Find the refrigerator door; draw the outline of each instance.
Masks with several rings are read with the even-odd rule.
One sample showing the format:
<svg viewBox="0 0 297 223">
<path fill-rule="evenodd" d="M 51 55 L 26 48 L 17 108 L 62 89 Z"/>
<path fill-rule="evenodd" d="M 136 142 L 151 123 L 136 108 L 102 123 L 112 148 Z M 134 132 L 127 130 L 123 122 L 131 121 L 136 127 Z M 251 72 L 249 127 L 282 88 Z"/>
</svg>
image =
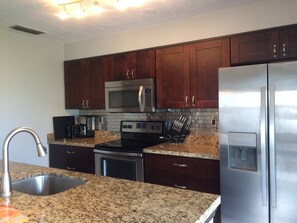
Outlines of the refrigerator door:
<svg viewBox="0 0 297 223">
<path fill-rule="evenodd" d="M 270 130 L 270 147 L 269 151 L 270 155 L 270 179 L 271 215 L 271 223 L 291 223 L 297 221 L 297 62 L 288 62 L 286 63 L 282 63 L 270 64 L 268 69 L 269 75 L 270 102 L 269 104 L 270 118 L 269 122 Z"/>
<path fill-rule="evenodd" d="M 267 65 L 254 65 L 252 66 L 245 66 L 219 69 L 219 125 L 221 186 L 222 210 L 222 223 L 249 223 L 253 222 L 262 223 L 269 221 L 268 183 L 267 161 L 267 136 L 266 132 L 267 128 Z"/>
</svg>

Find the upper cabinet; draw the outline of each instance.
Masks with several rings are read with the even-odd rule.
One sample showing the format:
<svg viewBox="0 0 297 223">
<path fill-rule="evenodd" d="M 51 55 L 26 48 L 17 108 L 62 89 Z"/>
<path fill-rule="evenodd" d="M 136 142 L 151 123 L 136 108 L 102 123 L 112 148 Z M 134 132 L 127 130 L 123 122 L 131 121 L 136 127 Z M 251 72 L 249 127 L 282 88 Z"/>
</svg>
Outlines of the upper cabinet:
<svg viewBox="0 0 297 223">
<path fill-rule="evenodd" d="M 252 32 L 244 34 L 237 35 L 231 38 L 231 65 L 244 64 L 248 64 L 266 62 L 285 59 L 291 59 L 297 57 L 297 27 L 292 27 L 275 29 L 260 31 Z"/>
<path fill-rule="evenodd" d="M 218 107 L 218 68 L 230 66 L 230 47 L 229 38 L 224 38 L 194 43 L 189 45 L 182 45 L 158 49 L 156 52 L 156 59 L 157 73 L 156 77 L 157 83 L 157 108 L 201 108 Z"/>
<path fill-rule="evenodd" d="M 69 61 L 65 61 L 64 64 L 65 91 L 65 105 L 66 109 L 96 109 L 105 108 L 104 83 L 108 77 L 108 57 L 93 57 L 95 58 L 82 59 Z"/>
<path fill-rule="evenodd" d="M 149 50 L 142 50 L 124 53 L 114 54 L 109 57 L 109 74 L 108 81 L 124 80 L 130 79 L 155 78 L 155 49 Z"/>
<path fill-rule="evenodd" d="M 188 100 L 189 100 L 190 91 L 189 72 L 189 45 L 178 45 L 180 46 L 175 46 L 158 49 L 156 51 L 156 73 L 157 107 L 160 108 L 185 108 Z"/>
<path fill-rule="evenodd" d="M 218 39 L 210 41 L 200 42 L 190 45 L 190 77 L 191 85 L 190 106 L 200 108 L 214 108 L 218 107 L 218 68 L 223 67 L 230 67 L 230 41 L 228 37 L 223 39 Z"/>
</svg>

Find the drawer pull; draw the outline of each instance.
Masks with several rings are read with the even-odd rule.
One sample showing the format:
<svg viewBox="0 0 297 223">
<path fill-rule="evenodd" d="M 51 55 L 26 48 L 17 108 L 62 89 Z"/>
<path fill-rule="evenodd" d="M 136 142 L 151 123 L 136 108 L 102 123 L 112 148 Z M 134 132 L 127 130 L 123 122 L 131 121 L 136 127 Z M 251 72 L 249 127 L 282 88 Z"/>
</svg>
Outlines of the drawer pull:
<svg viewBox="0 0 297 223">
<path fill-rule="evenodd" d="M 176 188 L 183 189 L 187 189 L 189 187 L 185 186 L 174 184 L 175 189 Z"/>
<path fill-rule="evenodd" d="M 75 152 L 71 151 L 66 151 L 66 153 L 71 154 L 75 154 Z"/>
<path fill-rule="evenodd" d="M 179 167 L 187 167 L 187 164 L 184 164 L 174 163 L 174 166 Z"/>
<path fill-rule="evenodd" d="M 75 168 L 67 167 L 65 168 L 68 170 L 75 170 Z"/>
</svg>

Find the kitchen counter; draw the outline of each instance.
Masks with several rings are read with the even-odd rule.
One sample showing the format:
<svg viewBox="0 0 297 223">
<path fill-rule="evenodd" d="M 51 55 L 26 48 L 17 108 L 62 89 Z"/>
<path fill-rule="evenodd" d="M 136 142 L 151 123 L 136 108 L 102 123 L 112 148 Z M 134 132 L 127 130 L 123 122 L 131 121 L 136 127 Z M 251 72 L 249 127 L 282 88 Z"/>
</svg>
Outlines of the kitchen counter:
<svg viewBox="0 0 297 223">
<path fill-rule="evenodd" d="M 196 158 L 210 159 L 219 160 L 219 154 L 218 141 L 217 136 L 207 136 L 201 135 L 195 136 L 189 135 L 183 143 L 171 143 L 167 142 L 151 147 L 145 149 L 144 152 L 147 153 L 161 154 L 165 155 L 182 156 Z M 91 138 L 72 139 L 62 140 L 56 140 L 53 138 L 53 134 L 48 134 L 48 144 L 54 144 L 94 148 L 95 144 L 98 144 L 110 141 L 120 139 L 120 133 L 114 133 L 106 131 L 96 131 L 95 137 Z"/>
<path fill-rule="evenodd" d="M 83 179 L 87 180 L 86 184 L 77 187 L 51 196 L 32 196 L 14 191 L 11 200 L 11 205 L 15 208 L 20 210 L 29 217 L 29 222 L 69 222 L 73 223 L 78 222 L 98 222 L 102 223 L 107 222 L 183 222 L 206 222 L 220 204 L 220 196 L 212 194 L 203 193 L 187 190 L 178 189 L 156 185 L 93 175 L 57 169 L 24 164 L 10 162 L 10 167 L 11 175 L 13 180 L 35 175 L 42 173 L 49 173 Z"/>
<path fill-rule="evenodd" d="M 106 142 L 115 140 L 120 139 L 120 135 L 121 134 L 112 132 L 106 131 L 95 131 L 95 137 L 87 138 L 64 139 L 62 139 L 55 140 L 54 137 L 54 136 L 52 133 L 48 134 L 47 138 L 48 140 L 48 144 L 68 145 L 71 146 L 90 147 L 95 148 L 93 147 L 97 144 L 104 143 Z"/>
<path fill-rule="evenodd" d="M 206 159 L 219 160 L 219 149 L 214 146 L 207 145 L 191 144 L 184 144 L 168 143 L 165 143 L 144 149 L 144 153 L 149 153 L 165 155 L 180 156 Z"/>
</svg>

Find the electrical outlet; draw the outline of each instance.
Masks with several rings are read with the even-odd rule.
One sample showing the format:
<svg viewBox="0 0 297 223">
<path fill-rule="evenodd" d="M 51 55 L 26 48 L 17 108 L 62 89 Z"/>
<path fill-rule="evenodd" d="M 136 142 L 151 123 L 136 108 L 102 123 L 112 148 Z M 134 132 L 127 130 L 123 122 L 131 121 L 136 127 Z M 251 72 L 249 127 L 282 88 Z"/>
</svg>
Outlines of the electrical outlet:
<svg viewBox="0 0 297 223">
<path fill-rule="evenodd" d="M 211 127 L 216 127 L 217 126 L 216 119 L 214 116 L 211 116 L 210 121 Z"/>
</svg>

